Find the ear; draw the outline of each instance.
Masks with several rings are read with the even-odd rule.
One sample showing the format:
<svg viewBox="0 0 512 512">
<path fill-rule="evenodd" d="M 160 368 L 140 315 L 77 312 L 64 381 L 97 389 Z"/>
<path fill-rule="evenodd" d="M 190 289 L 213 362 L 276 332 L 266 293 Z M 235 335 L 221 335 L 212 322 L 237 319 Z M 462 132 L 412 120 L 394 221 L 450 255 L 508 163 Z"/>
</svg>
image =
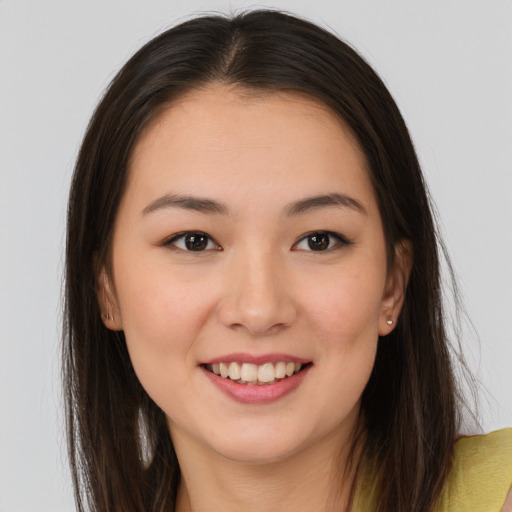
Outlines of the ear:
<svg viewBox="0 0 512 512">
<path fill-rule="evenodd" d="M 122 324 L 119 310 L 115 296 L 114 289 L 111 283 L 111 280 L 103 266 L 98 277 L 97 295 L 103 323 L 109 330 L 122 330 Z"/>
<path fill-rule="evenodd" d="M 410 240 L 402 240 L 395 245 L 395 255 L 393 267 L 389 269 L 384 293 L 382 302 L 381 313 L 379 321 L 379 335 L 384 336 L 388 334 L 395 328 L 404 300 L 407 286 L 413 262 L 413 249 Z"/>
</svg>

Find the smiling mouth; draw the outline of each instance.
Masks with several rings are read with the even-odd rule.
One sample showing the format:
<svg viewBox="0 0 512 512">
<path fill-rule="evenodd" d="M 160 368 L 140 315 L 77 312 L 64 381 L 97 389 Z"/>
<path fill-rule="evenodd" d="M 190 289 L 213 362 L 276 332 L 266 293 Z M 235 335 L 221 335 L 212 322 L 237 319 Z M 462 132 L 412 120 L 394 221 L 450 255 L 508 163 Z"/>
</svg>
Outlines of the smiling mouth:
<svg viewBox="0 0 512 512">
<path fill-rule="evenodd" d="M 223 363 L 224 362 L 202 365 L 206 370 L 222 378 L 230 380 L 237 384 L 256 386 L 262 386 L 272 384 L 286 379 L 295 375 L 311 365 L 311 363 L 304 364 L 291 362 L 280 361 L 276 363 L 266 363 L 259 365 L 248 363 L 229 362 Z"/>
</svg>

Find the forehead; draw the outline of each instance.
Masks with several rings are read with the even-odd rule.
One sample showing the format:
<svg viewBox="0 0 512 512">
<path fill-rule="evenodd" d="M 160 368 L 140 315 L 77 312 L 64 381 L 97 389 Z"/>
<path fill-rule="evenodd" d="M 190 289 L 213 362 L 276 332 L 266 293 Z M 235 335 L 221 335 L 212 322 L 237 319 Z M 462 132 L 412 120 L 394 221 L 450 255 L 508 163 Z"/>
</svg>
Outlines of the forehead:
<svg viewBox="0 0 512 512">
<path fill-rule="evenodd" d="M 147 125 L 138 140 L 138 144 L 142 143 L 147 136 L 173 112 L 177 116 L 180 111 L 192 121 L 193 117 L 199 114 L 203 122 L 207 118 L 205 114 L 231 110 L 232 115 L 237 110 L 241 116 L 245 113 L 254 116 L 261 116 L 268 115 L 264 108 L 265 105 L 271 105 L 272 109 L 276 115 L 280 113 L 288 115 L 293 114 L 298 117 L 315 119 L 320 123 L 327 121 L 339 125 L 338 128 L 346 132 L 348 136 L 352 136 L 350 130 L 345 123 L 335 112 L 319 99 L 300 91 L 253 89 L 241 85 L 218 82 L 214 82 L 203 86 L 194 88 L 180 95 L 160 108 Z"/>
<path fill-rule="evenodd" d="M 131 160 L 132 164 L 137 161 L 149 146 L 154 147 L 160 143 L 183 142 L 187 138 L 187 144 L 210 147 L 210 143 L 221 143 L 220 147 L 231 145 L 235 148 L 237 142 L 252 140 L 253 145 L 267 144 L 274 134 L 277 140 L 293 142 L 294 135 L 299 135 L 296 130 L 278 134 L 278 128 L 295 123 L 300 130 L 300 138 L 304 139 L 309 136 L 324 137 L 331 140 L 337 136 L 344 139 L 351 144 L 364 165 L 365 159 L 357 141 L 344 121 L 324 103 L 317 99 L 303 93 L 292 91 L 270 91 L 249 89 L 245 87 L 215 83 L 185 93 L 170 103 L 164 105 L 144 129 L 135 144 Z M 215 140 L 215 135 L 220 136 L 223 140 Z"/>
<path fill-rule="evenodd" d="M 309 194 L 330 192 L 326 188 L 343 185 L 344 188 L 371 189 L 364 155 L 354 137 L 343 121 L 323 103 L 303 94 L 292 92 L 256 92 L 238 87 L 216 84 L 189 92 L 165 107 L 147 126 L 135 145 L 129 168 L 129 186 L 152 196 L 158 192 L 189 193 L 191 188 L 198 193 L 209 193 L 213 190 L 230 197 L 246 188 L 267 193 L 277 188 L 284 194 L 303 194 L 300 188 L 308 190 Z"/>
</svg>

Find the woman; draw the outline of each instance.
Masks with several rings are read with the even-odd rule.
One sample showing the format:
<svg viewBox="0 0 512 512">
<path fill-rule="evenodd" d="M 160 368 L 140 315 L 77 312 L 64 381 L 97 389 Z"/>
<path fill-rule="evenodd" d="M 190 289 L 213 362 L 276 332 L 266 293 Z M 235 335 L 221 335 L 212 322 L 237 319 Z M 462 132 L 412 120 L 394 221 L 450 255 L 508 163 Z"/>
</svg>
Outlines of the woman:
<svg viewBox="0 0 512 512">
<path fill-rule="evenodd" d="M 403 119 L 381 80 L 355 52 L 332 35 L 307 22 L 278 12 L 256 11 L 231 18 L 205 17 L 186 22 L 158 36 L 130 59 L 111 84 L 89 125 L 78 159 L 69 202 L 67 246 L 65 364 L 69 443 L 78 508 L 106 511 L 217 511 L 242 510 L 381 511 L 502 510 L 512 482 L 512 430 L 457 441 L 462 403 L 452 367 L 441 298 L 438 241 L 420 168 Z"/>
</svg>

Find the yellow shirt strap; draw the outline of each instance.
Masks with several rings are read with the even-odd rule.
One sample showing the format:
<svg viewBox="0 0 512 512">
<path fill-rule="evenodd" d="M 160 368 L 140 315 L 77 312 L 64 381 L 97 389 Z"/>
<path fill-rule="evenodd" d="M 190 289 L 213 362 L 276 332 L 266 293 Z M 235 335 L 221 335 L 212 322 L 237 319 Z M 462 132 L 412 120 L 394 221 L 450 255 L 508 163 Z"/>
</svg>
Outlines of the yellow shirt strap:
<svg viewBox="0 0 512 512">
<path fill-rule="evenodd" d="M 454 463 L 442 494 L 439 506 L 435 512 L 465 512 L 469 511 L 488 512 L 501 512 L 512 484 L 512 429 L 504 429 L 481 436 L 470 436 L 459 439 L 456 444 Z"/>
</svg>

